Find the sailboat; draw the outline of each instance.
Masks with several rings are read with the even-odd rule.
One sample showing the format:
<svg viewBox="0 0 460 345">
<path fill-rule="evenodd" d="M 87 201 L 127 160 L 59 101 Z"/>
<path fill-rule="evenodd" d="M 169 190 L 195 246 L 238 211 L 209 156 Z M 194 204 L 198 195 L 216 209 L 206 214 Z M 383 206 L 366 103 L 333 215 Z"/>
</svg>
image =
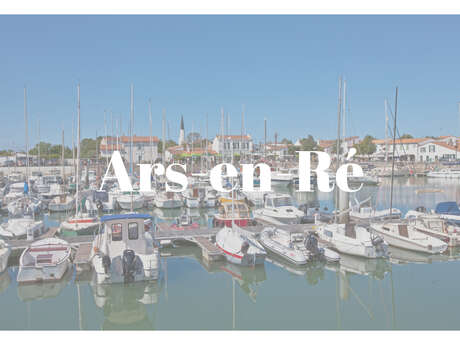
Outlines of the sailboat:
<svg viewBox="0 0 460 345">
<path fill-rule="evenodd" d="M 224 226 L 216 235 L 216 244 L 223 252 L 227 260 L 232 263 L 247 266 L 253 266 L 263 264 L 266 256 L 266 251 L 257 243 L 248 237 L 246 233 L 243 229 L 236 225 L 234 219 L 232 218 L 230 226 Z M 234 214 L 234 201 L 232 198 L 232 214 Z"/>
<path fill-rule="evenodd" d="M 410 250 L 433 254 L 444 252 L 447 248 L 447 244 L 437 238 L 431 236 L 417 231 L 414 225 L 400 221 L 388 222 L 374 222 L 370 224 L 370 231 L 375 234 L 382 236 L 385 241 L 392 246 Z M 396 135 L 398 88 L 396 88 L 393 134 L 393 156 L 394 158 Z M 390 211 L 392 208 L 393 196 L 394 166 L 395 162 L 393 157 L 392 162 L 391 189 L 390 194 Z"/>
<path fill-rule="evenodd" d="M 341 253 L 370 258 L 387 257 L 388 246 L 383 239 L 376 235 L 369 233 L 366 228 L 349 222 L 349 209 L 339 212 L 339 210 L 348 207 L 348 193 L 338 190 L 337 201 L 338 199 L 334 223 L 329 224 L 325 223 L 318 224 L 317 228 L 317 232 L 321 240 L 327 243 Z M 338 168 L 340 161 L 340 134 L 341 118 L 342 112 L 345 112 L 345 102 L 342 103 L 342 86 L 343 88 L 343 98 L 345 98 L 346 83 L 342 85 L 342 78 L 339 78 L 338 112 L 337 156 L 336 160 Z"/>
<path fill-rule="evenodd" d="M 77 154 L 76 185 L 75 208 L 75 215 L 69 218 L 65 221 L 61 223 L 60 229 L 60 233 L 64 236 L 69 236 L 84 235 L 91 234 L 99 226 L 99 222 L 97 218 L 81 212 L 82 205 L 79 204 L 79 186 L 80 178 L 79 180 L 80 156 L 80 84 L 77 87 Z"/>
</svg>

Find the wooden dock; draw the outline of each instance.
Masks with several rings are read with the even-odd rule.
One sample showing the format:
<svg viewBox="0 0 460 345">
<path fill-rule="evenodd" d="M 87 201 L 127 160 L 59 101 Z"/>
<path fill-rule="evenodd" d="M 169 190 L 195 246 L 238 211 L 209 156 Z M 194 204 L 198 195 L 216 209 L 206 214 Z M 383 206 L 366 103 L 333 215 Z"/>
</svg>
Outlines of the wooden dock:
<svg viewBox="0 0 460 345">
<path fill-rule="evenodd" d="M 200 247 L 202 251 L 202 255 L 203 259 L 209 262 L 218 261 L 224 259 L 223 251 L 208 239 L 203 237 L 198 237 L 194 239 L 195 243 Z"/>
<path fill-rule="evenodd" d="M 77 271 L 83 271 L 89 269 L 91 251 L 92 247 L 92 243 L 90 242 L 88 243 L 82 243 L 78 245 L 73 261 L 76 267 Z"/>
</svg>

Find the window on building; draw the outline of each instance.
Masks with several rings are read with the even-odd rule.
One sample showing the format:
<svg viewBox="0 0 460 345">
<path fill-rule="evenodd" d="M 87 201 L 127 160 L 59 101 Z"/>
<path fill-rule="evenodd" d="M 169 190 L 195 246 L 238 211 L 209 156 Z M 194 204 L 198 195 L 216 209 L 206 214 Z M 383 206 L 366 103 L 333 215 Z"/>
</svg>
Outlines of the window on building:
<svg viewBox="0 0 460 345">
<path fill-rule="evenodd" d="M 426 148 L 424 147 L 423 146 L 420 150 L 421 153 L 425 153 L 426 152 Z"/>
<path fill-rule="evenodd" d="M 131 240 L 137 240 L 138 238 L 139 233 L 138 232 L 138 224 L 136 223 L 129 223 L 128 226 L 128 239 Z"/>
<path fill-rule="evenodd" d="M 435 145 L 429 145 L 429 152 L 435 152 Z"/>
<path fill-rule="evenodd" d="M 112 241 L 121 241 L 122 239 L 122 224 L 120 223 L 116 223 L 111 225 L 112 235 Z"/>
</svg>

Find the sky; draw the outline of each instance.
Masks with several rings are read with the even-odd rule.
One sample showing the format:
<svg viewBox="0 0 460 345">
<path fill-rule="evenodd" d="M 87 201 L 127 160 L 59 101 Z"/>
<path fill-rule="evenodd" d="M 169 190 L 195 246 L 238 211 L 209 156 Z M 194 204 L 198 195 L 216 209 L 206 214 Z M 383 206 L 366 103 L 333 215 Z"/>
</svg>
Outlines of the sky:
<svg viewBox="0 0 460 345">
<path fill-rule="evenodd" d="M 26 85 L 30 146 L 38 141 L 38 120 L 41 140 L 60 144 L 62 128 L 67 146 L 72 143 L 72 125 L 76 110 L 77 83 L 81 88 L 81 138 L 105 135 L 104 110 L 109 118 L 120 119 L 123 132 L 127 133 L 130 107 L 130 84 L 134 84 L 134 132 L 138 135 L 149 135 L 148 98 L 152 101 L 153 134 L 161 137 L 161 119 L 164 108 L 171 138 L 177 141 L 180 117 L 184 116 L 185 130 L 206 133 L 206 113 L 208 117 L 208 136 L 212 137 L 220 131 L 220 108 L 230 117 L 230 133 L 241 133 L 241 114 L 244 103 L 246 131 L 258 142 L 264 139 L 263 119 L 267 119 L 269 139 L 273 140 L 276 131 L 280 140 L 285 137 L 294 140 L 311 134 L 317 139 L 335 139 L 337 131 L 337 100 L 339 75 L 347 81 L 346 135 L 369 135 L 381 138 L 385 136 L 385 97 L 394 108 L 395 86 L 399 87 L 398 110 L 399 133 L 409 133 L 415 136 L 460 135 L 458 103 L 460 99 L 460 46 L 458 39 L 460 28 L 460 16 L 223 16 L 1 16 L 0 24 L 0 149 L 25 147 L 25 132 L 23 94 Z"/>
</svg>

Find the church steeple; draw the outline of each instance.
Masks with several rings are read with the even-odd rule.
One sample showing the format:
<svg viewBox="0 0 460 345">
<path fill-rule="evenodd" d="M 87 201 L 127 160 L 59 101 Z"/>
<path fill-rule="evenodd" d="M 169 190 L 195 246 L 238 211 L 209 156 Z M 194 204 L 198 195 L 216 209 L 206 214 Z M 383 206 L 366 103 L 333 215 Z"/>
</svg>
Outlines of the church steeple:
<svg viewBox="0 0 460 345">
<path fill-rule="evenodd" d="M 178 143 L 179 145 L 183 145 L 185 142 L 185 135 L 184 124 L 183 117 L 181 114 L 181 117 L 180 130 Z"/>
</svg>

